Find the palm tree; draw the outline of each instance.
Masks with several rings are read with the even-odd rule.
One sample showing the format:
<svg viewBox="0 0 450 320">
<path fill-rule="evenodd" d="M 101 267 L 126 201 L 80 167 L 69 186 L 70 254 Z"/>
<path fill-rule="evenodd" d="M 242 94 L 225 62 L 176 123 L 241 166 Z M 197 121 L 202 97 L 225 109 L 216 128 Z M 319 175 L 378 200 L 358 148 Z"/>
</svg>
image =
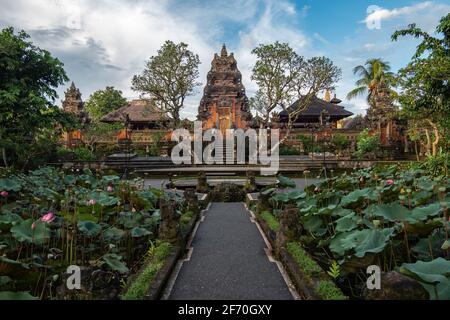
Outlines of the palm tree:
<svg viewBox="0 0 450 320">
<path fill-rule="evenodd" d="M 356 88 L 355 88 L 347 94 L 347 99 L 350 100 L 363 95 L 367 94 L 367 101 L 370 102 L 373 95 L 377 94 L 377 89 L 381 84 L 388 85 L 392 79 L 393 73 L 389 72 L 390 68 L 389 63 L 379 58 L 374 58 L 366 61 L 365 65 L 357 65 L 353 70 L 354 75 L 359 75 L 360 79 L 356 81 Z"/>
</svg>

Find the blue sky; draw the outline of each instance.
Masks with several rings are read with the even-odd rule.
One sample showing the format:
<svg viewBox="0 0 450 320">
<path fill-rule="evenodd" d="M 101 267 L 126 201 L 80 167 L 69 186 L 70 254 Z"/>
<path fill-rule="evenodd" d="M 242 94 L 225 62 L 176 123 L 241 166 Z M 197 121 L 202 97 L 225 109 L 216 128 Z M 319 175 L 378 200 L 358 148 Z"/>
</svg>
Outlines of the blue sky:
<svg viewBox="0 0 450 320">
<path fill-rule="evenodd" d="M 213 53 L 219 51 L 222 43 L 226 43 L 229 51 L 234 52 L 249 96 L 253 96 L 257 85 L 250 81 L 251 70 L 255 60 L 250 51 L 259 44 L 277 41 L 288 42 L 298 53 L 307 57 L 323 55 L 329 57 L 343 72 L 342 78 L 336 85 L 337 94 L 347 108 L 354 113 L 364 113 L 367 106 L 364 98 L 348 101 L 344 99 L 356 80 L 352 73 L 352 68 L 370 58 L 382 58 L 390 62 L 394 72 L 409 61 L 417 44 L 416 39 L 404 39 L 398 42 L 391 42 L 390 37 L 393 32 L 414 22 L 427 31 L 433 32 L 440 18 L 450 11 L 450 0 L 417 1 L 405 0 L 392 1 L 384 0 L 367 1 L 363 0 L 285 0 L 211 1 L 189 0 L 185 1 L 165 0 L 1 0 L 0 27 L 12 26 L 30 33 L 34 42 L 62 60 L 69 76 L 80 88 L 85 100 L 96 90 L 111 85 L 121 90 L 127 98 L 135 98 L 139 95 L 131 90 L 131 77 L 142 70 L 145 60 L 155 53 L 165 40 L 188 43 L 190 48 L 200 56 L 201 61 L 199 82 L 205 83 Z M 202 88 L 198 87 L 196 94 L 188 98 L 183 115 L 192 119 L 196 116 Z M 59 89 L 61 98 L 69 83 Z M 375 22 L 379 22 L 379 28 L 373 28 Z M 375 6 L 368 12 L 369 6 Z"/>
</svg>

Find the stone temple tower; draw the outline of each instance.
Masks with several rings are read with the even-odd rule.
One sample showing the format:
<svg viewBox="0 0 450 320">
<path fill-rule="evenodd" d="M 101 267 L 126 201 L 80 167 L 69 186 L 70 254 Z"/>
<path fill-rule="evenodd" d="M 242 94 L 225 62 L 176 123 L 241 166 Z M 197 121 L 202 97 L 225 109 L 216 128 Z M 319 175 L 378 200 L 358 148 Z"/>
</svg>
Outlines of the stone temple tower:
<svg viewBox="0 0 450 320">
<path fill-rule="evenodd" d="M 252 116 L 249 109 L 249 103 L 245 93 L 245 89 L 242 83 L 242 76 L 237 67 L 237 63 L 232 53 L 228 54 L 226 47 L 223 45 L 220 55 L 215 54 L 211 64 L 211 68 L 207 75 L 207 81 L 198 110 L 198 120 L 202 121 L 204 130 L 212 128 L 220 129 L 224 135 L 226 129 L 236 129 L 240 128 L 245 129 L 249 127 Z"/>
</svg>

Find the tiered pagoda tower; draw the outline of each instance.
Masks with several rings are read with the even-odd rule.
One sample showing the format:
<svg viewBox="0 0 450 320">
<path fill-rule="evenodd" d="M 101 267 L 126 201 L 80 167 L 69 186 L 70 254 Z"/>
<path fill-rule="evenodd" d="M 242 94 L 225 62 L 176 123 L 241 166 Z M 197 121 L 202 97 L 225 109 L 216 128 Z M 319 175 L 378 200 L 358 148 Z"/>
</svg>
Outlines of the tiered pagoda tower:
<svg viewBox="0 0 450 320">
<path fill-rule="evenodd" d="M 78 117 L 83 125 L 85 125 L 89 122 L 89 118 L 87 113 L 84 109 L 84 103 L 81 98 L 80 90 L 79 90 L 72 81 L 71 85 L 65 93 L 65 98 L 62 102 L 62 106 L 64 111 L 74 114 Z M 81 143 L 82 139 L 82 133 L 79 129 L 74 131 L 66 132 L 63 138 L 65 142 L 68 147 L 72 147 L 77 145 Z"/>
<path fill-rule="evenodd" d="M 207 75 L 207 81 L 198 111 L 198 119 L 202 121 L 204 130 L 214 128 L 220 129 L 225 136 L 226 129 L 245 129 L 249 127 L 252 116 L 249 109 L 249 103 L 245 93 L 245 89 L 242 83 L 242 76 L 237 67 L 237 63 L 232 53 L 228 54 L 225 45 L 223 45 L 220 55 L 215 54 L 211 64 L 211 69 Z"/>
</svg>

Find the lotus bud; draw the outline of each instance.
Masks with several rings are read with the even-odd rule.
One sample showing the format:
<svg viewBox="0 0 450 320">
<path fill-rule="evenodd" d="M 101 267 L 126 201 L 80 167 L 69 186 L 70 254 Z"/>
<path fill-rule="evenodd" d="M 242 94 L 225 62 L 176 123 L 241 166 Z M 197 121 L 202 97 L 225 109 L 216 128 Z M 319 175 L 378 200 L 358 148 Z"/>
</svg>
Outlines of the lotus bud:
<svg viewBox="0 0 450 320">
<path fill-rule="evenodd" d="M 442 250 L 448 250 L 450 247 L 450 242 L 449 240 L 445 240 L 441 247 Z"/>
<path fill-rule="evenodd" d="M 379 220 L 373 220 L 372 222 L 375 227 L 378 227 L 380 225 L 381 221 Z"/>
<path fill-rule="evenodd" d="M 36 226 L 35 222 L 33 222 L 31 226 L 31 229 L 34 230 L 35 230 Z"/>
<path fill-rule="evenodd" d="M 0 196 L 1 196 L 5 198 L 10 194 L 6 191 L 2 191 L 1 193 L 0 191 Z"/>
</svg>

